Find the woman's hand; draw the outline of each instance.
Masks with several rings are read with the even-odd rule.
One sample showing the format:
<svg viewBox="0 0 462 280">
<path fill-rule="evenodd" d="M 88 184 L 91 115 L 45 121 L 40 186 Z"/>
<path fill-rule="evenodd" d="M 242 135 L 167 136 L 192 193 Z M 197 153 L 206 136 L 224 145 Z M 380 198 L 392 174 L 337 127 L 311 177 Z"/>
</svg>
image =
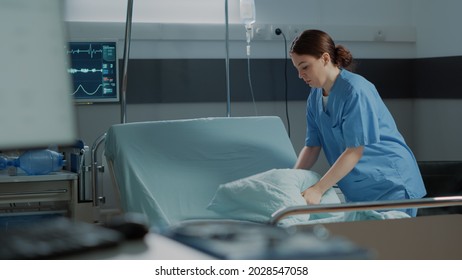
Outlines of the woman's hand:
<svg viewBox="0 0 462 280">
<path fill-rule="evenodd" d="M 347 174 L 353 169 L 362 156 L 364 147 L 360 145 L 360 147 L 351 148 L 347 148 L 332 166 L 326 173 L 318 182 L 301 193 L 304 198 L 308 204 L 319 204 L 322 196 L 329 188 L 333 186 L 343 178 Z"/>
<path fill-rule="evenodd" d="M 304 197 L 304 198 L 308 205 L 315 204 L 319 204 L 321 200 L 322 196 L 324 192 L 317 187 L 316 184 L 308 188 L 300 194 Z"/>
</svg>

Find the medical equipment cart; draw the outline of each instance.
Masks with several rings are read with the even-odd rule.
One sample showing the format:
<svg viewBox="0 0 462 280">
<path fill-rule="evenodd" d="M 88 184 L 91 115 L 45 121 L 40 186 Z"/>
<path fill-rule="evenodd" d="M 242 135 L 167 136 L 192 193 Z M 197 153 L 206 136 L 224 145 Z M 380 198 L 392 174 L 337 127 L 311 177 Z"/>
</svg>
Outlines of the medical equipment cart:
<svg viewBox="0 0 462 280">
<path fill-rule="evenodd" d="M 78 174 L 67 171 L 61 171 L 43 175 L 36 175 L 34 176 L 22 174 L 14 175 L 4 174 L 0 174 L 0 225 L 5 227 L 18 224 L 34 221 L 52 216 L 63 216 L 82 221 L 93 222 L 93 211 L 91 202 L 80 202 L 78 198 Z"/>
</svg>

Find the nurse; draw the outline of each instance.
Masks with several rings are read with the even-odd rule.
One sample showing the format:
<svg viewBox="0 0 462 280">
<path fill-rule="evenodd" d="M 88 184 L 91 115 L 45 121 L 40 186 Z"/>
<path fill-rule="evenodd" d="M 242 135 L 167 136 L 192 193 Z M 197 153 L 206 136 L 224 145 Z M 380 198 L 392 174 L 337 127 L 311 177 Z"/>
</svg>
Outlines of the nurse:
<svg viewBox="0 0 462 280">
<path fill-rule="evenodd" d="M 290 52 L 292 61 L 300 76 L 311 88 L 306 110 L 307 126 L 305 146 L 301 151 L 294 168 L 311 169 L 317 160 L 322 148 L 331 167 L 319 181 L 302 193 L 308 204 L 318 204 L 324 192 L 333 185 L 338 184 L 348 202 L 412 199 L 422 197 L 427 193 L 414 155 L 399 132 L 392 116 L 380 97 L 374 85 L 363 77 L 350 71 L 353 61 L 351 53 L 343 46 L 335 44 L 328 34 L 319 30 L 306 30 L 293 41 Z M 417 209 L 404 209 L 411 217 L 416 215 Z"/>
</svg>

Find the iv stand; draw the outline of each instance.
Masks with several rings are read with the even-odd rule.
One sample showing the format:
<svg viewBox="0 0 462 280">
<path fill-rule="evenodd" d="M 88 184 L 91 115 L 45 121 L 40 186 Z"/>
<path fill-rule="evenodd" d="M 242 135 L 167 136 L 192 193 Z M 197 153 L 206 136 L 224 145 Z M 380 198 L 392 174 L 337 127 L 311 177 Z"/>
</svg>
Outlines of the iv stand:
<svg viewBox="0 0 462 280">
<path fill-rule="evenodd" d="M 128 62 L 130 46 L 131 36 L 132 15 L 133 11 L 133 0 L 128 0 L 127 8 L 127 12 L 126 25 L 124 46 L 123 69 L 122 91 L 121 94 L 121 123 L 126 123 L 126 98 L 127 80 Z"/>
<path fill-rule="evenodd" d="M 124 60 L 123 76 L 121 98 L 121 123 L 126 123 L 126 97 L 127 79 L 128 61 L 130 45 L 131 35 L 132 14 L 133 8 L 133 0 L 128 0 L 127 9 L 127 14 L 125 36 L 125 44 L 123 62 Z M 97 208 L 100 204 L 100 202 L 104 202 L 104 197 L 98 197 L 100 190 L 99 190 L 97 174 L 98 171 L 104 171 L 104 166 L 98 166 L 97 156 L 97 152 L 100 146 L 104 141 L 106 137 L 106 132 L 95 141 L 92 147 L 91 154 L 91 166 L 92 188 L 93 206 Z"/>
<path fill-rule="evenodd" d="M 228 0 L 225 0 L 225 12 L 226 32 L 226 77 L 227 97 L 227 117 L 231 117 L 231 108 L 230 104 L 231 102 L 230 98 L 231 94 L 230 91 L 230 80 L 229 59 L 229 21 L 228 4 Z"/>
</svg>

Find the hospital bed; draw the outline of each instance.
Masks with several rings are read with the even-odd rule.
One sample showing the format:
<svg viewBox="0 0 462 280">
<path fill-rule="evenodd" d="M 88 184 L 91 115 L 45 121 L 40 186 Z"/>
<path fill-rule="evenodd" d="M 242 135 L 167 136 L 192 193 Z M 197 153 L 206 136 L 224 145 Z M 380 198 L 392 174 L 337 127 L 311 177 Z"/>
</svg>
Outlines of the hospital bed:
<svg viewBox="0 0 462 280">
<path fill-rule="evenodd" d="M 244 117 L 240 118 L 209 118 L 165 121 L 143 122 L 113 125 L 107 133 L 105 145 L 105 155 L 119 194 L 121 207 L 124 211 L 145 213 L 152 227 L 165 228 L 186 220 L 207 219 L 231 219 L 255 222 L 268 222 L 273 212 L 285 206 L 301 205 L 305 203 L 300 194 L 300 187 L 314 184 L 320 178 L 316 172 L 292 169 L 297 158 L 282 121 L 277 117 Z M 323 198 L 322 203 L 341 203 L 334 190 L 329 190 Z M 305 220 L 311 220 L 320 216 L 314 215 Z"/>
<path fill-rule="evenodd" d="M 210 118 L 183 120 L 144 122 L 113 125 L 107 133 L 105 144 L 105 155 L 119 194 L 121 207 L 124 211 L 145 213 L 148 217 L 150 224 L 157 227 L 168 227 L 184 220 L 197 219 L 218 219 L 223 217 L 215 212 L 207 209 L 219 185 L 269 170 L 291 168 L 296 160 L 296 156 L 281 120 L 275 117 L 247 117 L 245 118 Z"/>
<path fill-rule="evenodd" d="M 319 174 L 311 171 L 292 170 L 297 157 L 281 119 L 275 116 L 262 117 L 204 118 L 194 119 L 141 122 L 112 125 L 108 131 L 105 140 L 105 154 L 118 196 L 121 209 L 125 212 L 145 213 L 151 227 L 161 232 L 184 225 L 197 229 L 204 234 L 204 228 L 218 225 L 222 228 L 227 228 L 231 224 L 269 224 L 289 228 L 293 226 L 364 220 L 377 220 L 409 218 L 397 208 L 461 205 L 462 197 L 426 198 L 421 200 L 362 203 L 342 203 L 337 194 L 338 190 L 333 188 L 324 195 L 319 206 L 306 206 L 300 194 L 300 188 L 308 186 L 319 180 Z M 384 212 L 377 210 L 392 209 Z"/>
</svg>

